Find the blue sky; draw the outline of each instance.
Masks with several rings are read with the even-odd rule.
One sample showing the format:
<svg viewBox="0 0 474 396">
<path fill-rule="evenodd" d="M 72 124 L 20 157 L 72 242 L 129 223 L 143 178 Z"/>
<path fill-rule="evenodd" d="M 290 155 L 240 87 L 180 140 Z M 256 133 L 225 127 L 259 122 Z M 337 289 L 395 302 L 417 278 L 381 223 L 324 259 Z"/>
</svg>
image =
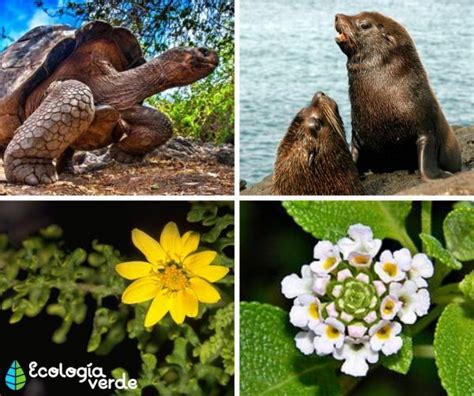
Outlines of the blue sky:
<svg viewBox="0 0 474 396">
<path fill-rule="evenodd" d="M 29 30 L 37 26 L 51 24 L 65 24 L 76 25 L 77 21 L 73 18 L 66 16 L 59 18 L 54 18 L 50 17 L 41 9 L 36 6 L 33 0 L 0 0 L 0 26 L 5 28 L 6 34 L 16 40 Z M 43 0 L 45 9 L 54 10 L 66 0 Z M 0 40 L 0 49 L 9 44 L 7 40 Z"/>
</svg>

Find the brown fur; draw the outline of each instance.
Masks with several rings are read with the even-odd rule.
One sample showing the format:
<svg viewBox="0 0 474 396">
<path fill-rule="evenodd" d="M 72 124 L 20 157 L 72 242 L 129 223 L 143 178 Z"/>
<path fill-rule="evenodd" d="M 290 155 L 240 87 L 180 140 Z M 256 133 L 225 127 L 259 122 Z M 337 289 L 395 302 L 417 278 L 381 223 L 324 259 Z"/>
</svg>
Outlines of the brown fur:
<svg viewBox="0 0 474 396">
<path fill-rule="evenodd" d="M 355 165 L 352 160 L 344 135 L 343 123 L 340 117 L 336 103 L 330 98 L 321 93 L 317 93 L 314 97 L 310 106 L 302 109 L 296 116 L 290 126 L 278 149 L 274 178 L 273 193 L 277 195 L 355 195 L 364 193 Z"/>
<path fill-rule="evenodd" d="M 449 176 L 451 172 L 459 171 L 461 166 L 460 148 L 455 137 L 444 116 L 440 106 L 431 88 L 425 71 L 417 53 L 414 43 L 407 31 L 397 22 L 378 13 L 364 12 L 353 16 L 338 14 L 336 18 L 337 42 L 348 58 L 349 91 L 352 109 L 352 143 L 353 157 L 360 171 L 388 172 L 400 169 L 420 169 L 422 178 L 427 179 Z"/>
</svg>

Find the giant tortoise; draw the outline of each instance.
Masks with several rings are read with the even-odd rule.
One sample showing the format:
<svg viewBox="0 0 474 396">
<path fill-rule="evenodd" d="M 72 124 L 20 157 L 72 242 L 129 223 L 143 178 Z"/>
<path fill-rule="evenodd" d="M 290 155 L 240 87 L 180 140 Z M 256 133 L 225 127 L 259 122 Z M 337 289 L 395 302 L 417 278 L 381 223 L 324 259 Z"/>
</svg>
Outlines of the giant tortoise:
<svg viewBox="0 0 474 396">
<path fill-rule="evenodd" d="M 171 123 L 166 116 L 154 109 L 141 105 L 145 98 L 170 88 L 187 85 L 207 76 L 215 69 L 218 63 L 218 57 L 215 51 L 204 48 L 174 48 L 147 62 L 136 38 L 129 30 L 100 21 L 88 22 L 78 30 L 66 25 L 42 26 L 33 29 L 0 53 L 0 147 L 4 149 L 4 165 L 7 181 L 34 185 L 54 182 L 57 178 L 57 169 L 71 158 L 74 150 L 90 150 L 110 145 L 110 154 L 118 160 L 130 157 L 140 157 L 167 141 L 172 133 Z"/>
</svg>

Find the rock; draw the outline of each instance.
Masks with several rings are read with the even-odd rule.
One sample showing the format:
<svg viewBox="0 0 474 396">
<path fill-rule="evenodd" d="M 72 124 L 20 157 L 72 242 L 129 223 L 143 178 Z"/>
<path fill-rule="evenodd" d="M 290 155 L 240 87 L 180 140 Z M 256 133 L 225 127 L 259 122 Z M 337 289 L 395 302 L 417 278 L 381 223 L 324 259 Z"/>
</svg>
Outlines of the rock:
<svg viewBox="0 0 474 396">
<path fill-rule="evenodd" d="M 370 174 L 366 176 L 362 182 L 367 195 L 390 195 L 394 194 L 401 195 L 474 195 L 474 126 L 463 127 L 457 126 L 453 126 L 454 131 L 462 148 L 462 154 L 463 164 L 462 171 L 446 179 L 440 179 L 428 182 L 421 182 L 418 171 L 414 172 L 405 171 L 397 171 L 390 173 Z M 262 181 L 242 191 L 241 195 L 271 195 L 272 175 L 265 177 Z"/>
</svg>

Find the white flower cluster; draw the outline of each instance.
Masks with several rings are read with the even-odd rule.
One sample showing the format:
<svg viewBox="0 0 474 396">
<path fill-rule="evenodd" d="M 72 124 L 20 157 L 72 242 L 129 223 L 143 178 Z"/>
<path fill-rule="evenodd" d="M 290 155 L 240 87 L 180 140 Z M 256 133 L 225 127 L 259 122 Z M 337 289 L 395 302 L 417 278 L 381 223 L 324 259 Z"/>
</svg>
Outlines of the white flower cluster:
<svg viewBox="0 0 474 396">
<path fill-rule="evenodd" d="M 402 346 L 401 330 L 402 324 L 413 324 L 418 317 L 427 314 L 430 302 L 426 278 L 433 276 L 433 265 L 426 255 L 421 253 L 412 256 L 406 247 L 393 253 L 385 249 L 376 260 L 382 241 L 374 238 L 371 228 L 357 223 L 349 227 L 348 237 L 343 238 L 335 245 L 328 241 L 319 241 L 314 249 L 314 261 L 309 265 L 303 265 L 300 276 L 292 273 L 281 281 L 282 291 L 286 298 L 295 299 L 290 314 L 290 320 L 293 325 L 302 329 L 295 338 L 297 348 L 305 354 L 315 353 L 321 356 L 332 354 L 335 359 L 344 360 L 340 371 L 353 376 L 365 376 L 369 368 L 368 363 L 377 363 L 381 351 L 385 356 L 397 353 Z"/>
</svg>

